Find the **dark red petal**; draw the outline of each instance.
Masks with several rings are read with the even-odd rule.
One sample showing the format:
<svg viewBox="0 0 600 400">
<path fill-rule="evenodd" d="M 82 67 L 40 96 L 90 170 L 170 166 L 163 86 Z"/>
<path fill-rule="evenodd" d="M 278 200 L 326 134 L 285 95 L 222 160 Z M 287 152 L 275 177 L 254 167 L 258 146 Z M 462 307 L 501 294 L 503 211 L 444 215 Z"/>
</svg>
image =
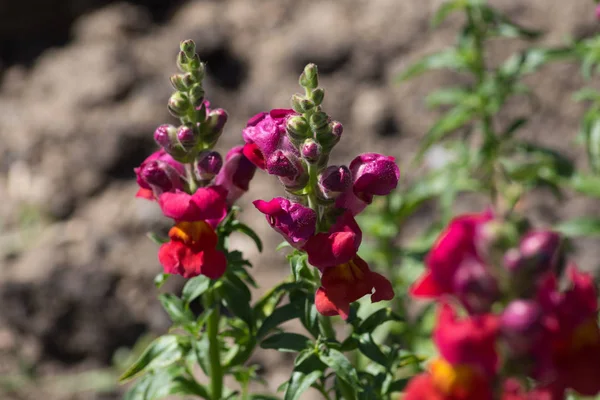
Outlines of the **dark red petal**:
<svg viewBox="0 0 600 400">
<path fill-rule="evenodd" d="M 203 252 L 203 265 L 201 266 L 200 273 L 212 279 L 217 279 L 223 275 L 226 269 L 227 265 L 227 260 L 225 255 L 221 251 L 215 250 L 207 250 Z"/>
<path fill-rule="evenodd" d="M 248 143 L 244 145 L 243 152 L 244 156 L 260 169 L 265 170 L 266 166 L 265 158 L 258 146 L 254 143 Z"/>
<path fill-rule="evenodd" d="M 410 286 L 409 293 L 413 296 L 418 297 L 422 297 L 433 298 L 438 297 L 445 293 L 443 289 L 438 285 L 434 279 L 432 273 L 429 271 L 425 271 L 414 284 Z"/>
<path fill-rule="evenodd" d="M 391 282 L 387 278 L 380 274 L 375 272 L 371 272 L 371 281 L 375 290 L 371 297 L 371 302 L 376 302 L 384 300 L 392 300 L 395 294 Z"/>
<path fill-rule="evenodd" d="M 341 301 L 337 299 L 333 300 L 329 297 L 325 288 L 321 287 L 317 291 L 315 295 L 315 304 L 317 311 L 323 315 L 328 316 L 340 315 L 345 321 L 349 317 L 349 303 Z"/>
</svg>

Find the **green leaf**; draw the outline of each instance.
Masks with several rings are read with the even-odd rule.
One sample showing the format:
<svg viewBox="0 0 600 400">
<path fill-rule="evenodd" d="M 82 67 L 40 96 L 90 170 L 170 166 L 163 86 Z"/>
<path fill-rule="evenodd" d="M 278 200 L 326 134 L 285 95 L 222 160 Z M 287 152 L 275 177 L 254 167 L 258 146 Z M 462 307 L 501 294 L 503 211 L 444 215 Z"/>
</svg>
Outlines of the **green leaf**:
<svg viewBox="0 0 600 400">
<path fill-rule="evenodd" d="M 277 333 L 272 335 L 263 341 L 260 346 L 265 349 L 276 349 L 280 351 L 287 352 L 298 352 L 306 349 L 311 342 L 310 339 L 303 335 L 294 333 L 283 332 L 281 333 Z"/>
<path fill-rule="evenodd" d="M 530 40 L 536 39 L 543 35 L 541 31 L 529 29 L 523 27 L 511 21 L 508 17 L 492 7 L 486 5 L 481 8 L 481 12 L 484 22 L 492 26 L 489 30 L 489 35 L 512 38 L 520 38 Z"/>
<path fill-rule="evenodd" d="M 438 9 L 434 15 L 431 21 L 432 27 L 437 27 L 451 14 L 457 11 L 465 9 L 467 5 L 467 1 L 463 0 L 456 0 L 452 1 L 448 1 L 442 4 Z"/>
<path fill-rule="evenodd" d="M 600 198 L 600 176 L 592 175 L 584 175 L 579 173 L 575 173 L 569 182 L 574 191 L 593 197 Z"/>
<path fill-rule="evenodd" d="M 582 218 L 574 219 L 560 223 L 554 227 L 555 230 L 569 237 L 588 236 L 600 236 L 600 219 L 596 219 L 588 217 Z"/>
<path fill-rule="evenodd" d="M 182 300 L 188 304 L 200 296 L 210 287 L 211 283 L 211 279 L 204 275 L 199 275 L 188 280 L 185 285 L 182 292 Z"/>
<path fill-rule="evenodd" d="M 178 339 L 177 335 L 163 335 L 152 342 L 136 362 L 125 371 L 119 379 L 120 382 L 124 382 L 133 378 L 145 371 L 150 370 L 163 368 L 176 362 L 184 355 Z"/>
<path fill-rule="evenodd" d="M 549 49 L 545 48 L 530 48 L 521 53 L 516 54 L 508 58 L 499 68 L 499 74 L 506 78 L 516 79 L 518 77 L 535 72 L 541 67 L 549 62 L 561 60 L 573 57 L 574 54 L 571 48 L 566 47 L 564 48 Z"/>
<path fill-rule="evenodd" d="M 429 130 L 421 141 L 421 146 L 417 155 L 417 159 L 420 159 L 426 150 L 449 134 L 464 126 L 475 118 L 475 112 L 470 108 L 458 105 L 441 117 Z"/>
<path fill-rule="evenodd" d="M 396 380 L 390 384 L 388 391 L 388 393 L 399 392 L 403 392 L 404 390 L 411 378 L 407 377 L 409 378 L 404 378 Z"/>
<path fill-rule="evenodd" d="M 167 237 L 165 237 L 155 232 L 148 232 L 147 235 L 147 237 L 155 243 L 159 245 L 161 245 L 170 241 L 171 240 Z"/>
<path fill-rule="evenodd" d="M 421 74 L 427 71 L 431 70 L 444 68 L 454 70 L 462 70 L 468 67 L 462 54 L 454 48 L 451 48 L 425 57 L 408 68 L 398 77 L 398 81 L 403 81 Z"/>
<path fill-rule="evenodd" d="M 328 351 L 319 354 L 320 360 L 335 372 L 338 377 L 344 380 L 351 385 L 356 387 L 360 387 L 360 384 L 356 370 L 345 356 L 340 352 L 334 349 L 328 349 Z"/>
<path fill-rule="evenodd" d="M 250 304 L 251 300 L 251 295 L 247 286 L 234 273 L 227 273 L 222 281 L 222 285 L 219 289 L 220 296 L 225 300 L 227 307 L 234 315 L 242 320 L 251 328 L 254 324 L 254 318 L 253 311 Z"/>
<path fill-rule="evenodd" d="M 369 333 L 373 332 L 375 328 L 388 321 L 402 321 L 401 317 L 393 312 L 390 308 L 382 308 L 373 313 L 362 322 L 357 329 L 357 333 Z"/>
<path fill-rule="evenodd" d="M 154 284 L 157 289 L 159 289 L 166 283 L 170 276 L 170 274 L 164 273 L 160 273 L 156 275 L 154 279 Z"/>
<path fill-rule="evenodd" d="M 256 334 L 257 338 L 261 339 L 273 329 L 283 323 L 287 321 L 301 317 L 301 311 L 300 307 L 296 304 L 291 303 L 280 307 L 274 310 L 262 323 Z"/>
<path fill-rule="evenodd" d="M 430 94 L 426 97 L 425 101 L 428 107 L 437 107 L 443 105 L 456 105 L 465 101 L 468 97 L 473 95 L 473 93 L 466 89 L 461 87 L 451 87 L 440 89 Z"/>
<path fill-rule="evenodd" d="M 502 133 L 503 138 L 506 139 L 512 138 L 516 132 L 517 131 L 521 128 L 525 126 L 529 121 L 528 118 L 522 117 L 524 118 L 518 118 L 512 121 L 511 123 Z"/>
<path fill-rule="evenodd" d="M 365 356 L 379 364 L 387 368 L 389 363 L 387 358 L 380 348 L 374 341 L 370 333 L 366 333 L 361 335 L 359 341 L 359 349 Z"/>
<path fill-rule="evenodd" d="M 186 307 L 183 301 L 175 295 L 166 293 L 168 294 L 162 294 L 159 296 L 159 300 L 165 310 L 169 315 L 173 322 L 179 324 L 183 324 L 194 321 L 195 318 L 192 312 L 188 309 Z"/>
<path fill-rule="evenodd" d="M 286 389 L 284 400 L 298 400 L 301 394 L 309 388 L 320 378 L 321 378 L 324 372 L 317 370 L 313 371 L 307 374 L 300 371 L 294 370 L 288 383 Z"/>
<path fill-rule="evenodd" d="M 301 321 L 304 326 L 314 337 L 318 337 L 320 333 L 319 327 L 319 323 L 318 318 L 319 314 L 314 303 L 313 299 L 311 294 L 311 297 L 305 297 L 304 306 L 304 311 L 301 317 Z"/>
<path fill-rule="evenodd" d="M 238 221 L 234 221 L 231 225 L 231 226 L 234 231 L 238 231 L 245 234 L 252 239 L 255 243 L 260 253 L 263 249 L 263 245 L 261 240 L 257 234 L 248 226 Z"/>
<path fill-rule="evenodd" d="M 264 394 L 252 394 L 249 396 L 250 400 L 280 400 L 278 397 Z"/>
</svg>

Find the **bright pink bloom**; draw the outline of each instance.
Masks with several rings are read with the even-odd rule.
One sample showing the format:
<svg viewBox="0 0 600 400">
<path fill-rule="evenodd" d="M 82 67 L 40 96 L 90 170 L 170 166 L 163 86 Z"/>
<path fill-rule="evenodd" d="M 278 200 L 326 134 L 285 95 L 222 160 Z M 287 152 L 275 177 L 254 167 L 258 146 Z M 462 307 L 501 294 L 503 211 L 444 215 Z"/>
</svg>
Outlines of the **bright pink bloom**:
<svg viewBox="0 0 600 400">
<path fill-rule="evenodd" d="M 600 20 L 600 4 L 596 7 L 595 11 L 595 15 L 597 20 Z"/>
<path fill-rule="evenodd" d="M 469 214 L 456 217 L 440 235 L 426 258 L 426 264 L 427 270 L 411 288 L 410 292 L 413 296 L 435 298 L 447 293 L 453 293 L 453 287 L 456 273 L 463 262 L 471 258 L 478 260 L 475 244 L 475 233 L 479 225 L 483 224 L 493 218 L 491 212 L 487 211 L 479 214 Z"/>
<path fill-rule="evenodd" d="M 201 274 L 207 276 L 212 279 L 216 279 L 223 275 L 227 264 L 227 260 L 224 254 L 216 248 L 218 241 L 217 235 L 212 227 L 207 223 L 203 221 L 197 221 L 193 222 L 178 222 L 169 232 L 170 242 L 164 244 L 160 247 L 158 255 L 160 262 L 166 273 L 182 275 L 185 278 L 190 278 Z"/>
<path fill-rule="evenodd" d="M 450 304 L 442 304 L 439 311 L 437 323 L 434 333 L 434 340 L 443 358 L 453 365 L 466 364 L 478 368 L 486 375 L 493 376 L 498 367 L 498 356 L 495 346 L 499 328 L 498 316 L 488 314 L 471 316 L 463 319 L 459 319 Z"/>
<path fill-rule="evenodd" d="M 515 379 L 507 379 L 503 385 L 503 392 L 500 400 L 564 400 L 565 398 L 564 389 L 553 387 L 536 387 L 528 391 L 524 391 L 519 381 Z"/>
<path fill-rule="evenodd" d="M 351 213 L 345 212 L 331 227 L 327 233 L 319 233 L 311 237 L 304 246 L 303 250 L 307 252 L 309 263 L 323 271 L 327 268 L 347 263 L 355 256 L 362 240 L 362 233 L 359 227 Z"/>
<path fill-rule="evenodd" d="M 299 155 L 297 150 L 291 143 L 286 133 L 286 120 L 289 115 L 295 114 L 294 110 L 282 109 L 275 109 L 267 113 L 259 113 L 250 119 L 242 133 L 245 143 L 254 145 L 244 149 L 244 153 L 258 168 L 265 169 L 265 163 L 276 149 L 283 150 Z"/>
<path fill-rule="evenodd" d="M 309 238 L 314 235 L 316 228 L 316 215 L 315 211 L 298 203 L 296 203 L 284 198 L 277 197 L 268 202 L 261 200 L 257 200 L 253 202 L 256 208 L 265 215 L 267 220 L 272 227 L 278 232 L 294 247 L 299 248 L 303 246 Z"/>
<path fill-rule="evenodd" d="M 387 278 L 375 272 L 371 271 L 367 263 L 356 255 L 354 258 L 346 263 L 338 265 L 325 269 L 321 278 L 321 282 L 322 286 L 317 290 L 315 297 L 315 303 L 317 310 L 322 314 L 328 316 L 339 315 L 344 319 L 348 319 L 350 304 L 366 295 L 371 294 L 371 302 L 377 302 L 383 300 L 391 300 L 394 296 L 394 292 L 391 284 Z"/>
<path fill-rule="evenodd" d="M 386 195 L 396 188 L 400 176 L 400 172 L 394 157 L 390 157 L 375 153 L 365 153 L 356 157 L 351 163 L 349 167 L 353 177 L 353 182 L 352 189 L 345 192 L 337 200 L 336 205 L 351 211 L 353 215 L 357 215 L 369 204 L 371 204 L 374 195 Z"/>
<path fill-rule="evenodd" d="M 227 200 L 228 204 L 232 204 L 246 192 L 248 191 L 250 182 L 254 175 L 257 167 L 244 155 L 243 146 L 238 146 L 233 148 L 227 153 L 224 165 L 219 172 L 215 179 L 215 184 L 221 186 L 227 190 Z"/>
<path fill-rule="evenodd" d="M 145 159 L 139 167 L 134 169 L 136 176 L 137 182 L 140 188 L 135 197 L 139 197 L 153 200 L 163 192 L 170 192 L 182 188 L 181 176 L 185 175 L 185 170 L 183 165 L 172 158 L 164 149 L 160 149 Z"/>
<path fill-rule="evenodd" d="M 210 187 L 200 188 L 192 195 L 182 191 L 177 191 L 173 193 L 168 192 L 160 195 L 159 199 L 159 203 L 164 215 L 177 221 L 207 221 L 211 226 L 215 227 L 227 214 L 227 204 L 226 202 L 227 192 L 222 186 L 208 186 Z"/>
</svg>

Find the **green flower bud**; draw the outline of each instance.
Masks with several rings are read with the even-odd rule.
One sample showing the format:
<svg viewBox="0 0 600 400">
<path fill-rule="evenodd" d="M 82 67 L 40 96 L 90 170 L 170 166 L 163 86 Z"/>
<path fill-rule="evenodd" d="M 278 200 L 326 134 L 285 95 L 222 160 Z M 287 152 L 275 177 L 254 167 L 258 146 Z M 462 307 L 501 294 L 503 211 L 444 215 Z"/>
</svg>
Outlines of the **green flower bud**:
<svg viewBox="0 0 600 400">
<path fill-rule="evenodd" d="M 313 131 L 318 131 L 320 130 L 329 123 L 329 118 L 327 114 L 321 111 L 316 112 L 310 116 L 310 120 L 309 122 L 311 127 Z"/>
<path fill-rule="evenodd" d="M 292 107 L 296 112 L 300 113 L 304 113 L 308 111 L 313 109 L 315 105 L 312 101 L 305 98 L 301 95 L 300 94 L 296 94 L 292 96 Z"/>
<path fill-rule="evenodd" d="M 190 101 L 194 107 L 195 108 L 200 107 L 204 101 L 204 97 L 205 93 L 203 88 L 201 84 L 195 84 L 190 88 L 189 95 Z"/>
<path fill-rule="evenodd" d="M 198 55 L 199 54 L 194 54 L 194 56 L 189 60 L 188 67 L 190 71 L 194 71 L 199 69 L 202 67 L 203 69 L 203 65 Z"/>
<path fill-rule="evenodd" d="M 185 90 L 189 89 L 191 87 L 198 81 L 201 81 L 201 79 L 199 80 L 194 76 L 194 74 L 188 72 L 182 75 L 182 82 L 186 89 Z"/>
<path fill-rule="evenodd" d="M 183 81 L 183 75 L 179 74 L 176 74 L 172 76 L 171 75 L 170 80 L 173 87 L 173 88 L 179 91 L 185 91 L 188 89 Z"/>
<path fill-rule="evenodd" d="M 300 86 L 305 87 L 303 88 L 313 89 L 317 88 L 318 84 L 318 72 L 317 67 L 314 63 L 310 63 L 305 67 L 303 72 L 300 77 L 299 82 Z"/>
<path fill-rule="evenodd" d="M 176 117 L 181 117 L 186 115 L 190 107 L 190 102 L 188 98 L 184 93 L 180 92 L 175 92 L 169 100 L 168 105 L 168 109 L 171 114 Z"/>
<path fill-rule="evenodd" d="M 189 39 L 182 41 L 180 44 L 180 50 L 189 58 L 195 57 L 194 56 L 196 51 L 196 47 L 194 41 L 190 39 Z"/>
<path fill-rule="evenodd" d="M 189 61 L 189 59 L 183 51 L 180 51 L 178 54 L 176 64 L 177 62 L 177 67 L 183 72 L 187 71 L 187 65 Z"/>
<path fill-rule="evenodd" d="M 324 89 L 320 88 L 315 88 L 310 95 L 311 100 L 318 106 L 323 102 L 324 96 L 325 94 Z"/>
<path fill-rule="evenodd" d="M 306 138 L 310 135 L 310 131 L 309 126 L 305 118 L 301 116 L 294 116 L 287 119 L 286 124 L 286 129 L 288 136 L 293 143 L 299 142 L 298 143 Z"/>
</svg>

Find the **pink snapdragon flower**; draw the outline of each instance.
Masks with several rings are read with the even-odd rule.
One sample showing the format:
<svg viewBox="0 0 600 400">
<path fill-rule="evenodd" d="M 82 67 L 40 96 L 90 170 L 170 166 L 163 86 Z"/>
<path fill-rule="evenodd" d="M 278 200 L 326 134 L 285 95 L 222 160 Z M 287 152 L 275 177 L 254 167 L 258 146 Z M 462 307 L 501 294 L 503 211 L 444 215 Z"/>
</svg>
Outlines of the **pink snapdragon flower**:
<svg viewBox="0 0 600 400">
<path fill-rule="evenodd" d="M 229 151 L 226 156 L 224 165 L 220 170 L 215 179 L 215 184 L 221 186 L 227 190 L 227 203 L 232 204 L 246 192 L 248 191 L 250 182 L 255 174 L 256 166 L 244 155 L 243 146 L 236 146 Z"/>
<path fill-rule="evenodd" d="M 181 177 L 185 175 L 185 169 L 183 165 L 172 158 L 164 149 L 160 149 L 145 159 L 139 167 L 134 169 L 137 182 L 140 188 L 135 196 L 138 197 L 153 200 L 164 192 L 171 192 L 182 188 L 183 185 Z"/>
<path fill-rule="evenodd" d="M 257 200 L 253 202 L 256 208 L 265 215 L 267 220 L 271 226 L 287 240 L 293 247 L 300 248 L 314 235 L 316 228 L 316 215 L 315 211 L 298 203 L 279 197 L 277 197 L 268 202 L 261 200 Z"/>
<path fill-rule="evenodd" d="M 226 200 L 227 196 L 227 192 L 222 186 L 211 186 L 200 188 L 192 195 L 182 191 L 169 192 L 161 194 L 159 198 L 159 204 L 164 215 L 177 221 L 205 221 L 214 228 L 227 215 L 227 205 Z"/>
<path fill-rule="evenodd" d="M 352 174 L 353 180 L 352 187 L 341 195 L 336 202 L 337 206 L 351 211 L 354 216 L 363 211 L 365 207 L 372 203 L 374 195 L 388 195 L 392 190 L 396 188 L 400 177 L 400 172 L 394 157 L 386 156 L 375 153 L 365 153 L 356 157 L 350 164 L 349 168 Z"/>
</svg>

